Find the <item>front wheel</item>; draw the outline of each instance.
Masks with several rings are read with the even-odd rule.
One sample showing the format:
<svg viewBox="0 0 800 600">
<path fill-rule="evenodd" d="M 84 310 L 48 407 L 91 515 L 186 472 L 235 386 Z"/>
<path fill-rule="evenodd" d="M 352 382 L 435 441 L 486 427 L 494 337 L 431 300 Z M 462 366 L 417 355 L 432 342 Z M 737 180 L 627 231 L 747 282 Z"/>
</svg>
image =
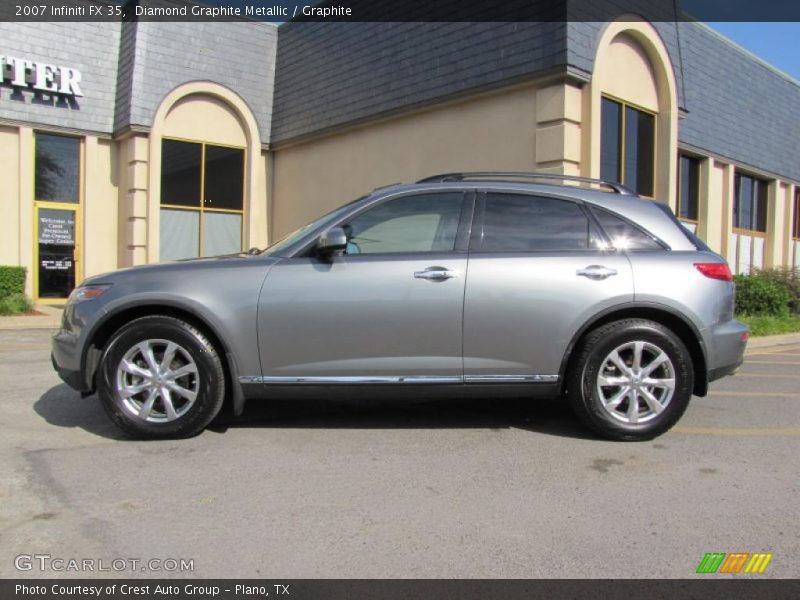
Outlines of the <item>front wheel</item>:
<svg viewBox="0 0 800 600">
<path fill-rule="evenodd" d="M 220 410 L 224 399 L 225 385 L 223 366 L 215 348 L 201 331 L 182 320 L 165 316 L 150 316 L 134 320 L 116 333 L 105 351 L 98 374 L 98 392 L 105 409 L 115 424 L 132 436 L 141 439 L 162 439 L 190 437 L 199 433 L 210 423 Z"/>
<path fill-rule="evenodd" d="M 574 411 L 588 425 L 603 436 L 613 439 L 634 441 L 651 439 L 667 431 L 677 422 L 687 408 L 693 389 L 693 369 L 691 357 L 684 344 L 671 330 L 656 322 L 640 319 L 630 319 L 606 324 L 588 334 L 578 349 L 578 353 L 568 377 L 568 396 Z"/>
</svg>

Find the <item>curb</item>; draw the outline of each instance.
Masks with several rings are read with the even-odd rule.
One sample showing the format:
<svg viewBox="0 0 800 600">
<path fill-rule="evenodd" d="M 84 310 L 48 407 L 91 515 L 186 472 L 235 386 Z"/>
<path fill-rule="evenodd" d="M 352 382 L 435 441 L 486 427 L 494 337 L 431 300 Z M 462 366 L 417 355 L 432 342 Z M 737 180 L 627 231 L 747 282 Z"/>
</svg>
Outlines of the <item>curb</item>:
<svg viewBox="0 0 800 600">
<path fill-rule="evenodd" d="M 13 316 L 0 316 L 0 330 L 46 329 L 58 329 L 60 325 L 63 309 L 57 307 L 41 305 L 35 305 L 34 309 L 44 314 L 32 316 L 31 315 Z"/>
<path fill-rule="evenodd" d="M 751 337 L 747 344 L 746 354 L 752 349 L 758 349 L 768 347 L 800 344 L 800 333 L 791 333 L 778 335 L 755 337 Z"/>
</svg>

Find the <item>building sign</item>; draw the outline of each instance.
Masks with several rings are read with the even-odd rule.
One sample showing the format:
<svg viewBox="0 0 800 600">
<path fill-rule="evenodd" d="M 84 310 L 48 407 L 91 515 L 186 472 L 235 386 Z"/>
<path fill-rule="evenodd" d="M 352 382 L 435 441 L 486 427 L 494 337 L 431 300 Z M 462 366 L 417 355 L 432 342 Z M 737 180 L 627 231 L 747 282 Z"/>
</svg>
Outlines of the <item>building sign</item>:
<svg viewBox="0 0 800 600">
<path fill-rule="evenodd" d="M 75 215 L 74 211 L 69 210 L 39 209 L 39 236 L 38 243 L 44 245 L 75 246 Z"/>
<path fill-rule="evenodd" d="M 84 96 L 80 88 L 81 72 L 73 67 L 57 66 L 43 62 L 38 62 L 16 57 L 0 55 L 0 84 L 5 84 L 20 88 L 26 88 L 45 93 L 76 97 Z"/>
</svg>

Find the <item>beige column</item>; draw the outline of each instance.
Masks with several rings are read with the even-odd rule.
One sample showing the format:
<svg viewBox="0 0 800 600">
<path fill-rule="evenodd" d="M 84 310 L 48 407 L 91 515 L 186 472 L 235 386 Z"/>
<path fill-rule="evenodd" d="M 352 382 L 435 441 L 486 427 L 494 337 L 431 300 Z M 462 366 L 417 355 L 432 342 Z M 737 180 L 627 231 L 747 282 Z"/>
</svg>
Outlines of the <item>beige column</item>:
<svg viewBox="0 0 800 600">
<path fill-rule="evenodd" d="M 33 297 L 33 283 L 36 276 L 36 266 L 33 261 L 34 229 L 34 180 L 35 148 L 33 128 L 20 126 L 19 136 L 19 264 L 27 268 L 26 287 L 25 293 Z"/>
<path fill-rule="evenodd" d="M 732 247 L 734 190 L 734 177 L 735 171 L 732 165 L 719 162 L 715 160 L 715 168 L 719 168 L 722 181 L 721 190 L 721 198 L 722 210 L 720 220 L 720 225 L 722 241 L 721 250 L 722 248 L 721 256 L 728 258 L 730 253 L 736 251 L 736 247 Z"/>
<path fill-rule="evenodd" d="M 535 159 L 538 171 L 574 175 L 580 175 L 582 93 L 580 89 L 570 84 L 560 84 L 542 88 L 537 91 L 536 106 Z"/>
<path fill-rule="evenodd" d="M 268 196 L 270 172 L 270 157 L 268 151 L 262 151 L 252 159 L 253 165 L 248 171 L 251 176 L 252 180 L 248 182 L 246 198 L 247 206 L 247 235 L 243 242 L 245 249 L 253 247 L 262 248 L 268 246 L 269 212 L 270 200 Z"/>
<path fill-rule="evenodd" d="M 116 269 L 118 262 L 118 218 L 119 190 L 116 184 L 119 167 L 117 145 L 109 140 L 100 140 L 92 136 L 87 136 L 84 141 L 84 167 L 83 242 L 83 276 L 88 277 Z"/>
<path fill-rule="evenodd" d="M 764 266 L 768 268 L 780 266 L 783 262 L 783 254 L 787 236 L 785 219 L 786 193 L 786 185 L 779 181 L 771 180 L 768 189 L 767 234 L 765 249 Z"/>
<path fill-rule="evenodd" d="M 131 266 L 147 263 L 148 243 L 157 245 L 158 239 L 148 235 L 148 137 L 135 134 L 121 141 L 121 158 L 119 162 L 120 179 L 119 194 L 120 205 L 119 216 L 119 267 Z"/>
<path fill-rule="evenodd" d="M 700 191 L 697 234 L 702 239 L 716 252 L 723 253 L 725 233 L 724 234 L 723 216 L 726 209 L 725 202 L 725 183 L 724 166 L 717 163 L 711 158 L 707 158 L 700 161 Z"/>
<path fill-rule="evenodd" d="M 19 182 L 20 168 L 19 164 L 20 160 L 19 152 L 20 146 L 18 129 L 10 127 L 0 127 L 0 164 L 3 170 L 3 182 L 0 186 L 0 207 L 2 207 L 2 218 L 0 218 L 0 265 L 16 266 L 21 264 L 20 259 L 20 205 L 22 200 L 20 194 Z"/>
<path fill-rule="evenodd" d="M 265 175 L 266 207 L 266 239 L 267 245 L 272 243 L 276 239 L 274 230 L 273 219 L 275 208 L 275 158 L 274 151 L 264 151 Z"/>
</svg>

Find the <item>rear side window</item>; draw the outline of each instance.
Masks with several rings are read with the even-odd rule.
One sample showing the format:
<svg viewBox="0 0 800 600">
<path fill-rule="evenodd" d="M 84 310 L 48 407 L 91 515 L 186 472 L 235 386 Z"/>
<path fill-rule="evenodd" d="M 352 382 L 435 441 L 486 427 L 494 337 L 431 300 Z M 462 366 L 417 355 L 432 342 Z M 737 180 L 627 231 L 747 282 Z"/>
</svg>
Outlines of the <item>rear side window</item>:
<svg viewBox="0 0 800 600">
<path fill-rule="evenodd" d="M 477 250 L 487 252 L 573 251 L 593 249 L 597 247 L 598 238 L 592 227 L 591 223 L 581 206 L 573 202 L 552 198 L 519 194 L 487 193 L 485 200 L 482 237 L 477 244 Z"/>
<path fill-rule="evenodd" d="M 654 237 L 625 220 L 610 212 L 594 207 L 592 210 L 599 223 L 605 232 L 613 248 L 620 250 L 639 250 L 649 251 L 664 250 L 664 248 Z"/>
</svg>

